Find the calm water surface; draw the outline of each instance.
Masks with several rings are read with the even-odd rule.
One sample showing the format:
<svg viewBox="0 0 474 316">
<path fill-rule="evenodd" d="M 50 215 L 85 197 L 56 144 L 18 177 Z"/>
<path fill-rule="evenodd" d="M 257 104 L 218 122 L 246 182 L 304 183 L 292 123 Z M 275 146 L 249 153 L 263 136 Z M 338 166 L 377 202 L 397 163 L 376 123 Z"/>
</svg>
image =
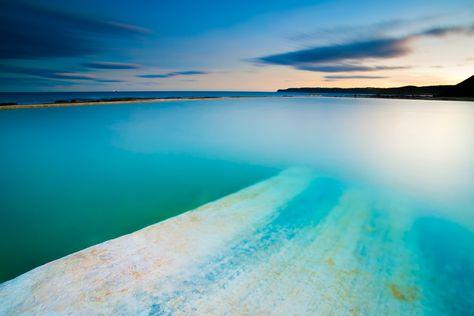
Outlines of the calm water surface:
<svg viewBox="0 0 474 316">
<path fill-rule="evenodd" d="M 398 229 L 400 239 L 372 238 L 373 228 L 356 235 L 364 246 L 358 255 L 368 258 L 367 251 L 377 243 L 396 244 L 389 249 L 408 249 L 416 258 L 416 265 L 422 271 L 425 297 L 434 297 L 440 311 L 457 314 L 474 309 L 474 104 L 466 102 L 332 98 L 309 98 L 263 98 L 124 104 L 107 106 L 0 111 L 0 280 L 7 280 L 42 264 L 86 247 L 130 232 L 181 213 L 270 177 L 289 167 L 305 166 L 323 177 L 283 210 L 271 227 L 277 231 L 283 226 L 291 238 L 298 235 L 296 228 L 309 223 L 315 226 L 331 213 L 345 187 L 357 188 L 370 196 L 375 205 L 369 217 L 375 226 L 380 221 Z M 402 293 L 395 286 L 391 291 L 395 298 L 409 300 L 422 295 Z M 387 219 L 387 200 L 391 209 L 402 209 Z M 308 205 L 319 205 L 320 213 L 308 213 Z M 334 230 L 343 229 L 335 220 Z"/>
</svg>

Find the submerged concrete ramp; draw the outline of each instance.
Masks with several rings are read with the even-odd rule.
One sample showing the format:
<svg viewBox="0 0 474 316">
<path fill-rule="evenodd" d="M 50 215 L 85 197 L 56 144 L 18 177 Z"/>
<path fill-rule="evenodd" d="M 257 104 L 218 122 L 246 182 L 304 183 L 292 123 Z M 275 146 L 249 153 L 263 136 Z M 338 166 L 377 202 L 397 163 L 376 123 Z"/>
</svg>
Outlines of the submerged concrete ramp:
<svg viewBox="0 0 474 316">
<path fill-rule="evenodd" d="M 362 191 L 349 188 L 335 180 L 317 176 L 309 169 L 291 168 L 274 177 L 199 208 L 125 236 L 99 244 L 42 266 L 0 285 L 0 314 L 76 314 L 223 315 L 247 314 L 252 315 L 351 315 L 390 315 L 421 314 L 431 312 L 419 274 L 420 268 L 416 254 L 405 242 L 405 232 L 410 226 L 410 215 L 397 205 L 386 205 L 384 211 L 374 205 Z"/>
</svg>

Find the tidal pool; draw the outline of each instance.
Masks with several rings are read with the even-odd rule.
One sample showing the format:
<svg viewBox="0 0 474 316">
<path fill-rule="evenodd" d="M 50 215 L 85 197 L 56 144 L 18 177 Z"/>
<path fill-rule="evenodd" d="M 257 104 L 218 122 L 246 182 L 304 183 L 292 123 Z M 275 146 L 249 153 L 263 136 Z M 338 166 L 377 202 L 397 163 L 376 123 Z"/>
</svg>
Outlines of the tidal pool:
<svg viewBox="0 0 474 316">
<path fill-rule="evenodd" d="M 298 97 L 288 98 L 269 97 L 62 108 L 0 111 L 0 207 L 1 277 L 3 282 L 49 261 L 161 221 L 155 225 L 56 261 L 0 285 L 1 313 L 57 312 L 61 313 L 118 312 L 161 314 L 252 313 L 301 314 L 329 313 L 344 314 L 468 314 L 474 306 L 474 106 L 468 102 Z"/>
</svg>

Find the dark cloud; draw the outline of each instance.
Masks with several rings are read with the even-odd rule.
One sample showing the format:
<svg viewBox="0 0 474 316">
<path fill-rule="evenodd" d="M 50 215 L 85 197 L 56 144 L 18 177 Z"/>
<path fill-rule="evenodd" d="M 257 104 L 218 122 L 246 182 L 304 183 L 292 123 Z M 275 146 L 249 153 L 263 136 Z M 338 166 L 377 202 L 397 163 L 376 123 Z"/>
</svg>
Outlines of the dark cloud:
<svg viewBox="0 0 474 316">
<path fill-rule="evenodd" d="M 0 83 L 2 87 L 13 86 L 18 89 L 18 85 L 32 86 L 46 86 L 44 87 L 59 85 L 72 85 L 76 83 L 72 82 L 52 79 L 30 78 L 24 78 L 0 77 Z"/>
<path fill-rule="evenodd" d="M 137 75 L 137 77 L 144 78 L 152 79 L 159 78 L 168 78 L 174 76 L 170 74 L 146 74 L 144 75 Z"/>
<path fill-rule="evenodd" d="M 71 72 L 56 72 L 54 73 L 46 73 L 42 75 L 45 77 L 50 78 L 72 80 L 96 80 L 96 76 L 92 74 L 88 74 Z"/>
<path fill-rule="evenodd" d="M 432 36 L 439 37 L 451 34 L 463 34 L 470 35 L 474 34 L 474 25 L 469 25 L 471 26 L 455 26 L 439 27 L 431 28 L 416 34 L 411 37 L 422 36 Z"/>
<path fill-rule="evenodd" d="M 360 63 L 368 59 L 385 59 L 399 57 L 406 55 L 410 52 L 410 42 L 415 39 L 421 37 L 439 37 L 451 34 L 474 34 L 474 26 L 470 26 L 440 27 L 428 29 L 423 31 L 398 38 L 382 38 L 352 41 L 341 44 L 335 44 L 302 49 L 290 52 L 261 57 L 256 61 L 264 64 L 283 65 L 302 70 L 325 72 L 344 72 L 385 70 L 405 68 L 407 67 L 373 66 L 365 66 Z"/>
<path fill-rule="evenodd" d="M 91 62 L 83 64 L 85 67 L 99 69 L 137 69 L 141 67 L 140 65 L 131 63 L 110 62 Z"/>
<path fill-rule="evenodd" d="M 3 73 L 10 73 L 14 76 L 27 76 L 27 78 L 15 78 L 10 80 L 17 82 L 21 82 L 21 80 L 31 82 L 40 82 L 46 79 L 49 81 L 54 80 L 61 83 L 79 80 L 82 81 L 88 81 L 102 83 L 109 83 L 124 82 L 121 80 L 109 79 L 97 78 L 95 74 L 75 72 L 64 72 L 53 70 L 35 68 L 18 66 L 6 65 L 0 65 L 0 71 Z"/>
<path fill-rule="evenodd" d="M 74 72 L 65 72 L 45 69 L 28 67 L 8 65 L 0 65 L 0 71 L 8 73 L 32 76 L 45 78 L 58 79 L 83 80 L 94 80 L 96 79 L 95 75 L 91 74 L 80 73 Z"/>
<path fill-rule="evenodd" d="M 318 47 L 306 49 L 280 54 L 263 57 L 259 59 L 262 62 L 270 64 L 287 65 L 293 66 L 302 64 L 336 62 L 352 59 L 351 60 L 357 59 L 358 60 L 369 58 L 388 58 L 401 56 L 407 54 L 409 50 L 406 39 L 376 39 L 374 40 L 362 41 Z"/>
<path fill-rule="evenodd" d="M 208 74 L 208 72 L 200 71 L 196 71 L 190 70 L 192 71 L 184 71 L 176 72 L 173 74 L 180 75 L 199 75 Z"/>
<path fill-rule="evenodd" d="M 97 79 L 94 81 L 101 83 L 117 83 L 124 82 L 123 80 L 109 79 Z"/>
<path fill-rule="evenodd" d="M 208 74 L 208 72 L 202 71 L 197 71 L 192 70 L 188 71 L 185 71 L 171 72 L 160 74 L 151 74 L 139 75 L 136 77 L 145 78 L 168 78 L 178 76 L 182 76 L 201 75 Z"/>
<path fill-rule="evenodd" d="M 321 72 L 329 72 L 327 73 L 336 72 L 363 72 L 383 70 L 408 69 L 412 67 L 408 66 L 385 66 L 381 65 L 377 66 L 367 66 L 359 64 L 350 64 L 342 63 L 340 64 L 326 64 L 304 65 L 297 65 L 296 68 L 302 70 Z"/>
<path fill-rule="evenodd" d="M 83 56 L 97 51 L 104 46 L 103 42 L 99 45 L 98 39 L 105 34 L 123 38 L 133 36 L 148 34 L 149 30 L 136 26 L 110 21 L 106 21 L 90 18 L 85 16 L 56 10 L 20 1 L 2 0 L 1 4 L 0 17 L 0 37 L 2 42 L 0 46 L 0 59 L 22 59 L 52 57 L 66 57 Z"/>
<path fill-rule="evenodd" d="M 350 79 L 381 79 L 388 78 L 385 76 L 379 76 L 361 75 L 329 75 L 324 77 L 325 79 L 330 80 Z"/>
</svg>

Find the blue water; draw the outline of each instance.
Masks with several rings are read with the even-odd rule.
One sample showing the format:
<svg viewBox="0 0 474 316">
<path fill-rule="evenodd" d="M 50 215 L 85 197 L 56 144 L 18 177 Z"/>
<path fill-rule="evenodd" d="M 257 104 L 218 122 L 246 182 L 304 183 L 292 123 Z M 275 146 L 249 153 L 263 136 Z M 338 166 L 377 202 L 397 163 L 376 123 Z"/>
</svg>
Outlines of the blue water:
<svg viewBox="0 0 474 316">
<path fill-rule="evenodd" d="M 1 280 L 7 280 L 42 264 L 95 244 L 136 230 L 179 214 L 268 178 L 289 167 L 300 166 L 313 170 L 318 175 L 307 188 L 279 210 L 273 218 L 250 237 L 239 241 L 212 259 L 212 269 L 204 266 L 198 269 L 207 272 L 192 282 L 211 284 L 250 262 L 262 260 L 269 254 L 287 251 L 286 263 L 316 249 L 333 251 L 325 235 L 340 238 L 332 241 L 336 247 L 349 243 L 344 240 L 345 233 L 353 235 L 351 254 L 356 258 L 358 267 L 380 277 L 399 269 L 396 263 L 405 264 L 404 258 L 410 258 L 409 267 L 418 267 L 416 271 L 407 270 L 414 279 L 413 289 L 389 282 L 388 293 L 401 302 L 430 301 L 428 312 L 461 315 L 474 310 L 474 106 L 468 102 L 304 97 L 300 98 L 281 98 L 275 97 L 122 104 L 99 107 L 74 107 L 27 109 L 0 111 L 0 246 L 3 250 L 0 259 Z M 370 211 L 364 210 L 362 200 L 346 193 L 356 187 L 370 198 Z M 355 213 L 350 217 L 337 207 L 347 194 L 350 198 L 348 210 Z M 323 258 L 323 254 L 315 254 L 314 258 Z"/>
<path fill-rule="evenodd" d="M 42 110 L 0 111 L 0 218 L 0 280 L 7 280 L 42 264 L 103 241 L 129 233 L 226 195 L 273 175 L 277 169 L 246 163 L 233 162 L 211 157 L 197 157 L 189 153 L 169 152 L 142 154 L 124 149 L 117 145 L 118 139 L 115 124 L 129 120 L 131 115 L 146 108 L 139 105 L 135 108 L 116 106 L 91 111 L 66 108 L 57 111 L 49 109 Z"/>
</svg>

